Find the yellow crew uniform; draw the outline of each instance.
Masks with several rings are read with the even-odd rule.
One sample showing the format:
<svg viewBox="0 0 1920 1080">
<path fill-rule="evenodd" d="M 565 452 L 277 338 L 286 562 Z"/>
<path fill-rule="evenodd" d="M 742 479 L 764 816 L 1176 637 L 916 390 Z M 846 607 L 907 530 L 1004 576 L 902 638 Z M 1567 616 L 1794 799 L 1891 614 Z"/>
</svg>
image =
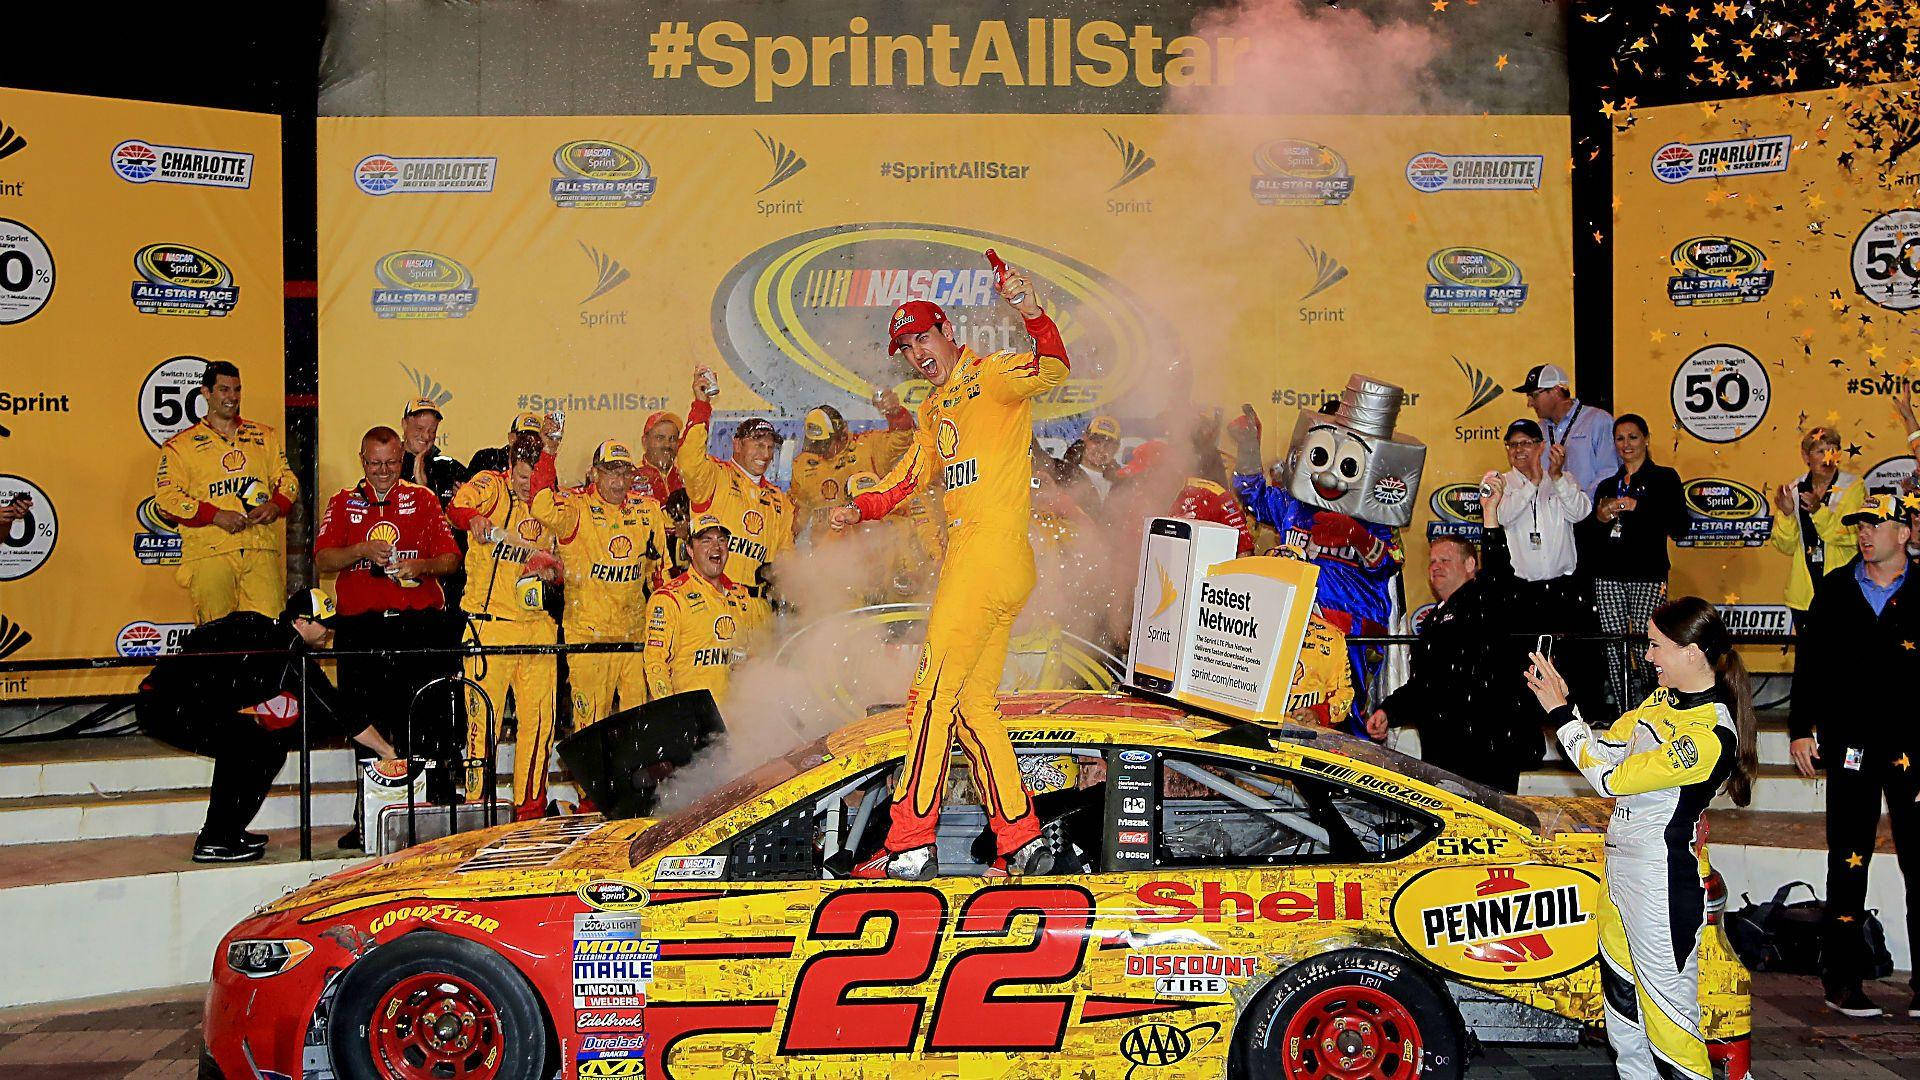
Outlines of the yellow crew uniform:
<svg viewBox="0 0 1920 1080">
<path fill-rule="evenodd" d="M 231 439 L 201 420 L 164 443 L 154 479 L 154 500 L 159 512 L 181 525 L 182 550 L 175 580 L 188 590 L 196 622 L 203 624 L 241 609 L 276 617 L 285 603 L 284 527 L 252 525 L 234 534 L 211 524 L 218 509 L 242 513 L 271 500 L 285 515 L 298 497 L 298 482 L 288 464 L 281 437 L 272 427 L 241 418 Z"/>
<path fill-rule="evenodd" d="M 641 642 L 647 599 L 668 556 L 667 517 L 660 504 L 648 496 L 631 496 L 620 506 L 607 502 L 592 486 L 563 490 L 548 487 L 535 493 L 532 513 L 559 541 L 566 578 L 563 624 L 568 644 L 599 642 Z M 628 709 L 648 701 L 641 652 L 588 653 L 569 656 L 569 673 L 576 731 L 610 715 L 616 698 Z"/>
<path fill-rule="evenodd" d="M 727 527 L 730 536 L 725 575 L 766 608 L 765 591 L 756 583 L 760 565 L 772 561 L 792 544 L 794 508 L 787 494 L 765 477 L 752 477 L 732 461 L 712 458 L 705 452 L 712 410 L 709 402 L 696 401 L 689 409 L 688 423 L 675 462 L 683 479 L 692 516 L 714 515 Z"/>
<path fill-rule="evenodd" d="M 761 605 L 724 574 L 715 582 L 689 570 L 656 590 L 648 604 L 643 658 L 647 687 L 653 699 L 702 688 L 709 690 L 718 703 L 725 700 L 732 666 L 750 635 L 762 625 Z"/>
</svg>

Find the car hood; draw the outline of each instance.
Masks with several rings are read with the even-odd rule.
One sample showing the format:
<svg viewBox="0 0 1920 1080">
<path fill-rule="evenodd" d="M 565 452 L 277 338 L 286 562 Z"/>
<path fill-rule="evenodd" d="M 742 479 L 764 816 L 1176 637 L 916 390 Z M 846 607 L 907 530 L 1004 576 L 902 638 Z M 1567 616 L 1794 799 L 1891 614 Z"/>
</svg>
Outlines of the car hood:
<svg viewBox="0 0 1920 1080">
<path fill-rule="evenodd" d="M 509 824 L 437 839 L 340 871 L 297 890 L 262 908 L 261 915 L 300 912 L 299 922 L 315 921 L 402 899 L 464 899 L 522 897 L 568 894 L 597 878 L 622 875 L 630 871 L 629 852 L 634 838 L 656 822 L 652 819 L 633 819 L 609 822 L 594 813 Z"/>
</svg>

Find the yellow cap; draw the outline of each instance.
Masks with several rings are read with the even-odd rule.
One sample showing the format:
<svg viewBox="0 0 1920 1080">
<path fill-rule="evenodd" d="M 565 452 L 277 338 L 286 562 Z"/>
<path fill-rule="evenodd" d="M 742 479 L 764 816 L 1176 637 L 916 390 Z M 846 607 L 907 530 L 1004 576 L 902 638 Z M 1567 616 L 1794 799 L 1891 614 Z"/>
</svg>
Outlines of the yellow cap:
<svg viewBox="0 0 1920 1080">
<path fill-rule="evenodd" d="M 880 487 L 880 477 L 873 473 L 862 471 L 850 475 L 846 481 L 846 493 L 849 498 L 873 492 Z"/>
<path fill-rule="evenodd" d="M 846 423 L 835 408 L 828 406 L 819 406 L 812 409 L 805 415 L 803 427 L 806 442 L 824 442 L 846 433 Z"/>
<path fill-rule="evenodd" d="M 538 413 L 531 411 L 522 411 L 516 415 L 510 427 L 510 433 L 533 432 L 544 432 L 544 420 Z"/>
<path fill-rule="evenodd" d="M 694 538 L 711 529 L 718 529 L 731 536 L 732 530 L 717 516 L 710 514 L 704 514 L 694 520 L 690 529 L 689 536 Z"/>
<path fill-rule="evenodd" d="M 600 444 L 595 451 L 593 460 L 596 465 L 625 464 L 630 466 L 635 463 L 635 457 L 630 447 L 624 442 L 614 439 L 608 439 Z"/>
<path fill-rule="evenodd" d="M 429 397 L 422 396 L 410 399 L 403 409 L 403 420 L 421 412 L 430 412 L 444 420 L 444 415 L 439 403 Z"/>
<path fill-rule="evenodd" d="M 1121 435 L 1121 429 L 1119 423 L 1111 416 L 1103 415 L 1095 417 L 1089 425 L 1086 432 L 1087 437 L 1101 437 L 1118 441 Z"/>
</svg>

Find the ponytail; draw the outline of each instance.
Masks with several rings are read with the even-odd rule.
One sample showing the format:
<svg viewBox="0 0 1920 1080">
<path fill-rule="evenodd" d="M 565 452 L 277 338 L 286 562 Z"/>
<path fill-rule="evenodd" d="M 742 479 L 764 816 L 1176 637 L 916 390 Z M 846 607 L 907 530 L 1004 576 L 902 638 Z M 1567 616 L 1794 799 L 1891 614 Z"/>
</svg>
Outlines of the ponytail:
<svg viewBox="0 0 1920 1080">
<path fill-rule="evenodd" d="M 1757 721 L 1752 705 L 1751 677 L 1732 644 L 1726 627 L 1716 608 L 1700 597 L 1686 596 L 1662 606 L 1651 617 L 1662 633 L 1679 645 L 1697 645 L 1710 663 L 1717 686 L 1729 701 L 1735 726 L 1736 742 L 1735 762 L 1726 782 L 1727 792 L 1738 807 L 1750 805 L 1753 782 L 1758 773 Z"/>
</svg>

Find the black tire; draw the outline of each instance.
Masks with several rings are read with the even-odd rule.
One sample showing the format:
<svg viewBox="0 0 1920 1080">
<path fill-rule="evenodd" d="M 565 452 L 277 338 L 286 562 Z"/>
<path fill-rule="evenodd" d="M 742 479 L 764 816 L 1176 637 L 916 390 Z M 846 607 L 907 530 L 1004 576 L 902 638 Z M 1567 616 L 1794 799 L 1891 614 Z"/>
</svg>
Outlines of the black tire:
<svg viewBox="0 0 1920 1080">
<path fill-rule="evenodd" d="M 536 991 L 514 966 L 493 951 L 467 939 L 431 931 L 418 931 L 375 949 L 346 971 L 337 994 L 329 1028 L 329 1047 L 336 1075 L 346 1080 L 388 1080 L 396 1074 L 377 1065 L 369 1033 L 377 1010 L 389 992 L 407 980 L 426 974 L 451 976 L 481 994 L 492 1007 L 498 1030 L 488 1038 L 501 1049 L 499 1080 L 544 1080 L 555 1072 L 546 1060 L 550 1034 Z"/>
<path fill-rule="evenodd" d="M 1457 1010 L 1446 993 L 1407 959 L 1388 952 L 1368 949 L 1344 949 L 1316 956 L 1282 972 L 1252 1000 L 1235 1033 L 1229 1073 L 1238 1080 L 1283 1080 L 1291 1075 L 1289 1057 L 1290 1030 L 1298 1021 L 1317 1037 L 1334 1037 L 1333 1016 L 1370 1018 L 1378 1033 L 1375 1064 L 1387 1077 L 1413 1077 L 1455 1080 L 1464 1074 L 1467 1039 Z M 1418 1045 L 1417 1060 L 1400 1063 L 1396 1055 L 1411 1035 Z M 1312 1039 L 1302 1040 L 1295 1053 L 1318 1054 Z M 1311 1015 L 1302 1015 L 1310 1002 L 1320 1002 Z M 1412 1032 L 1398 1030 L 1410 1023 Z"/>
</svg>

